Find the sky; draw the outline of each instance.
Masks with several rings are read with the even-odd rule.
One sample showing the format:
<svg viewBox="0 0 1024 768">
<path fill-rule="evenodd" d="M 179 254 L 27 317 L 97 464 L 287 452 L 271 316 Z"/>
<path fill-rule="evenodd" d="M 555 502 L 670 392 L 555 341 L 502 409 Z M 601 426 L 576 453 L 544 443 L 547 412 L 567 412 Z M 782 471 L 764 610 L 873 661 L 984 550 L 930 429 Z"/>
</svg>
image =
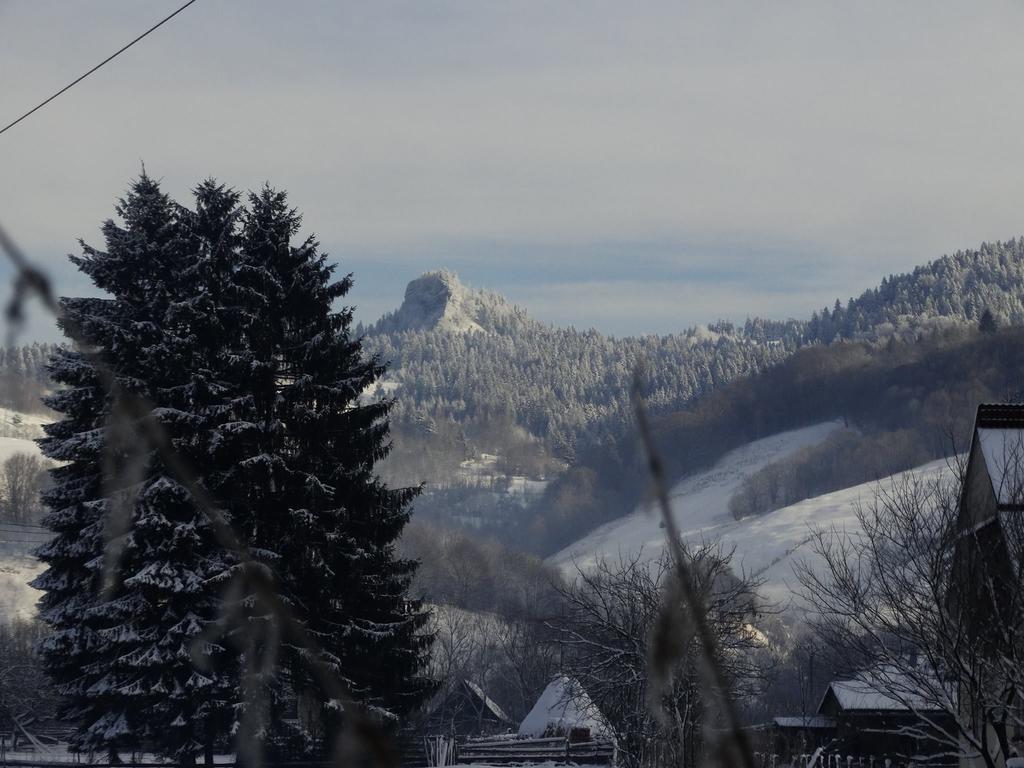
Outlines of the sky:
<svg viewBox="0 0 1024 768">
<path fill-rule="evenodd" d="M 325 250 L 357 279 L 349 299 L 366 322 L 399 305 L 406 283 L 427 269 L 452 268 L 467 283 L 502 293 L 544 321 L 619 334 L 668 332 L 719 319 L 802 317 L 945 253 L 1022 234 L 1024 103 L 1017 95 L 1024 64 L 1024 3 L 919 2 L 660 2 L 428 0 L 356 2 L 201 0 L 97 73 L 0 137 L 0 221 L 67 295 L 91 290 L 65 259 L 81 239 L 100 246 L 99 227 L 142 164 L 182 203 L 199 180 L 212 176 L 243 191 L 269 183 L 286 191 Z M 0 124 L 8 123 L 175 9 L 184 0 L 0 0 Z M 51 340 L 57 333 L 37 308 L 22 336 Z"/>
</svg>

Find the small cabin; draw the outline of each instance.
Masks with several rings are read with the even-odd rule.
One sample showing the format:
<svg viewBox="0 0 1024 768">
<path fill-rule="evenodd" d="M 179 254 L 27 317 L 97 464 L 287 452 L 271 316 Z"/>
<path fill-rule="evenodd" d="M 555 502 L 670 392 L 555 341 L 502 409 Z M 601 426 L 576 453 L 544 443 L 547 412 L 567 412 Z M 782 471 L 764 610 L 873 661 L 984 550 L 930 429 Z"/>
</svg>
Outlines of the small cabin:
<svg viewBox="0 0 1024 768">
<path fill-rule="evenodd" d="M 427 720 L 430 732 L 462 736 L 490 736 L 507 732 L 513 727 L 513 722 L 499 705 L 477 684 L 469 680 L 462 680 L 446 695 L 442 696 L 428 714 Z"/>
<path fill-rule="evenodd" d="M 820 715 L 796 716 L 777 716 L 767 723 L 753 729 L 753 740 L 758 746 L 759 750 L 775 756 L 778 765 L 797 765 L 799 756 L 813 753 L 817 748 L 825 748 L 835 741 L 836 723 L 833 718 Z"/>
<path fill-rule="evenodd" d="M 1003 513 L 1018 513 L 1024 510 L 1024 405 L 1012 404 L 983 404 L 978 406 L 960 505 L 960 529 L 964 530 L 981 528 L 998 523 Z"/>
<path fill-rule="evenodd" d="M 833 740 L 830 751 L 870 760 L 891 760 L 891 766 L 925 762 L 932 764 L 955 763 L 955 760 L 943 760 L 944 746 L 932 738 L 919 738 L 917 734 L 925 735 L 936 727 L 948 728 L 952 726 L 948 713 L 929 704 L 928 695 L 915 695 L 912 682 L 893 680 L 899 673 L 885 670 L 879 672 L 866 671 L 847 679 L 833 680 L 826 689 L 817 714 L 834 722 Z M 906 691 L 899 698 L 889 692 L 894 689 Z"/>
</svg>

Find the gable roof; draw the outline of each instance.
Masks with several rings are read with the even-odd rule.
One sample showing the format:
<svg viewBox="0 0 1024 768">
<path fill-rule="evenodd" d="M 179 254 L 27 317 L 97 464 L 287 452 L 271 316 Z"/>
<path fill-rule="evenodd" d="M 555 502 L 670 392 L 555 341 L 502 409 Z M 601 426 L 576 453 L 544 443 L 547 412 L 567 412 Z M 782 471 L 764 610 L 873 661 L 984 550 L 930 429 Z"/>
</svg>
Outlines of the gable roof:
<svg viewBox="0 0 1024 768">
<path fill-rule="evenodd" d="M 975 425 L 974 447 L 978 449 L 985 466 L 998 505 L 1002 508 L 1017 509 L 1024 505 L 1024 405 L 1010 404 L 980 404 L 978 408 Z"/>
<path fill-rule="evenodd" d="M 468 688 L 491 713 L 500 722 L 510 724 L 511 720 L 498 704 L 489 697 L 479 685 L 469 680 L 463 680 L 464 685 Z"/>
<path fill-rule="evenodd" d="M 890 667 L 884 667 L 875 672 L 865 670 L 850 679 L 831 681 L 819 707 L 819 714 L 823 710 L 830 696 L 834 697 L 840 709 L 847 712 L 938 712 L 943 710 L 933 699 L 938 692 L 929 690 L 900 671 Z M 955 692 L 950 688 L 945 695 L 955 698 Z"/>
<path fill-rule="evenodd" d="M 773 724 L 780 728 L 817 729 L 832 729 L 836 727 L 836 723 L 833 718 L 819 715 L 812 716 L 777 716 L 773 718 Z"/>
</svg>

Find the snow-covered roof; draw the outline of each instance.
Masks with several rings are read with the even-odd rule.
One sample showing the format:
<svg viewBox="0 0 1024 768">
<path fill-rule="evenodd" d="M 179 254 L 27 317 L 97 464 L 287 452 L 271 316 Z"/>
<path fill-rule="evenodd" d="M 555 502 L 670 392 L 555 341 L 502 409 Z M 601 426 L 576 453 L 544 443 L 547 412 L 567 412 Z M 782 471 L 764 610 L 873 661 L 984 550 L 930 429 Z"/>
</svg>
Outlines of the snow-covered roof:
<svg viewBox="0 0 1024 768">
<path fill-rule="evenodd" d="M 1024 504 L 1024 427 L 979 427 L 977 431 L 977 441 L 998 502 L 1002 506 Z"/>
<path fill-rule="evenodd" d="M 941 693 L 941 686 L 936 685 L 935 692 L 896 669 L 885 668 L 877 672 L 863 671 L 851 679 L 831 681 L 822 703 L 823 707 L 830 693 L 834 695 L 841 709 L 845 711 L 913 711 L 923 712 L 940 710 L 934 698 L 936 694 L 948 696 L 951 700 L 956 696 L 952 690 Z"/>
<path fill-rule="evenodd" d="M 511 720 L 501 707 L 488 696 L 479 685 L 469 680 L 463 680 L 466 687 L 471 690 L 497 719 L 502 722 L 509 723 Z"/>
<path fill-rule="evenodd" d="M 533 738 L 541 738 L 548 730 L 567 732 L 573 728 L 588 728 L 592 736 L 610 736 L 611 732 L 605 720 L 580 684 L 576 681 L 564 676 L 560 676 L 551 681 L 522 722 L 518 732 L 520 737 Z"/>
<path fill-rule="evenodd" d="M 819 715 L 813 716 L 779 716 L 773 718 L 773 724 L 782 728 L 832 729 L 836 727 L 836 723 L 833 718 Z"/>
</svg>

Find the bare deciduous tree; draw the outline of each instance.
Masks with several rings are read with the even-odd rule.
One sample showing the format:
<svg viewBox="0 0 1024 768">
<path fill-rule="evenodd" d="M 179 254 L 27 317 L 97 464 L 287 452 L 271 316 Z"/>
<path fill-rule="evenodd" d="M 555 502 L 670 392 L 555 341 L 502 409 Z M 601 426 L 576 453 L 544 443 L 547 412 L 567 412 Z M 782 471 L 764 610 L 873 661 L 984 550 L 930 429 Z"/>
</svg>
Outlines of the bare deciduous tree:
<svg viewBox="0 0 1024 768">
<path fill-rule="evenodd" d="M 4 729 L 10 729 L 16 738 L 27 730 L 31 732 L 37 723 L 52 717 L 55 711 L 56 695 L 45 674 L 35 647 L 40 638 L 45 635 L 45 627 L 37 621 L 15 621 L 10 623 L 0 624 L 0 721 L 4 721 Z"/>
<path fill-rule="evenodd" d="M 707 705 L 713 695 L 741 697 L 762 677 L 751 653 L 760 641 L 750 622 L 754 619 L 754 585 L 731 574 L 730 556 L 714 546 L 705 546 L 690 553 L 692 572 L 703 600 L 702 610 L 717 642 L 714 660 L 730 688 L 713 694 L 699 673 L 698 657 L 703 651 L 696 633 L 683 627 L 669 670 L 660 670 L 652 661 L 665 615 L 665 600 L 683 600 L 672 588 L 674 565 L 668 553 L 651 562 L 639 556 L 600 561 L 590 568 L 577 567 L 575 577 L 560 590 L 567 607 L 565 615 L 550 623 L 564 649 L 563 671 L 577 680 L 615 732 L 625 765 L 694 765 L 701 761 L 704 727 L 719 727 Z"/>
<path fill-rule="evenodd" d="M 39 492 L 47 480 L 46 469 L 50 464 L 37 456 L 26 452 L 14 454 L 4 461 L 0 473 L 0 494 L 2 494 L 3 516 L 14 522 L 23 523 L 32 523 L 37 522 L 42 510 Z"/>
</svg>

